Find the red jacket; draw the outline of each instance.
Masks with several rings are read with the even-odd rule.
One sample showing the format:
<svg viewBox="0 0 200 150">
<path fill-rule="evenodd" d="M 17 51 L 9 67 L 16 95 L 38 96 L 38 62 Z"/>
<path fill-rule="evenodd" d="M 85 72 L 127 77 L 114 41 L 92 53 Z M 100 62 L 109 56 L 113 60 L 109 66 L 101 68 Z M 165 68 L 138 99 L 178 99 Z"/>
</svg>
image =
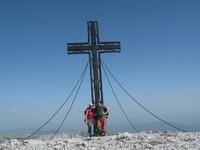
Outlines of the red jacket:
<svg viewBox="0 0 200 150">
<path fill-rule="evenodd" d="M 85 111 L 85 113 L 87 120 L 93 119 L 95 114 L 94 109 L 95 108 L 90 108 L 88 107 Z"/>
</svg>

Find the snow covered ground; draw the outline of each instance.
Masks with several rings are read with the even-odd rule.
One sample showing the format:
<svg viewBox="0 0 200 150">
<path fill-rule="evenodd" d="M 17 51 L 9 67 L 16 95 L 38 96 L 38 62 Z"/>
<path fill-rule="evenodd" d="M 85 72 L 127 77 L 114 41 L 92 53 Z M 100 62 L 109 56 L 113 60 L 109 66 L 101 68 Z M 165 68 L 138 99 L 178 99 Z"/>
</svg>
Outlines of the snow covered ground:
<svg viewBox="0 0 200 150">
<path fill-rule="evenodd" d="M 189 132 L 185 133 L 177 132 L 153 132 L 149 132 L 133 133 L 123 133 L 102 137 L 91 137 L 93 138 L 78 136 L 80 135 L 72 136 L 65 134 L 61 134 L 57 136 L 51 141 L 49 139 L 49 135 L 45 135 L 41 136 L 36 139 L 32 139 L 21 141 L 23 140 L 12 139 L 6 140 L 0 144 L 0 150 L 164 150 L 200 150 L 200 132 L 195 132 L 193 133 Z"/>
</svg>

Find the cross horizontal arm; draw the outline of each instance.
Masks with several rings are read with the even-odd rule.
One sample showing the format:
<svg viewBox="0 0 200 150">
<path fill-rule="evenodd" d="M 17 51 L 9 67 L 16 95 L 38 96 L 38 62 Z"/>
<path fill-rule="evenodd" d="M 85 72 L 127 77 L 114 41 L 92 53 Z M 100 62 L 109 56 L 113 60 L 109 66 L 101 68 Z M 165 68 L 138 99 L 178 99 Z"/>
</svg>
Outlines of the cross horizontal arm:
<svg viewBox="0 0 200 150">
<path fill-rule="evenodd" d="M 120 42 L 100 42 L 96 45 L 96 49 L 99 50 L 101 50 L 106 52 L 106 51 L 110 52 L 108 51 L 115 51 L 120 52 Z"/>
<path fill-rule="evenodd" d="M 87 42 L 82 42 L 80 43 L 67 43 L 67 45 L 73 45 L 71 46 L 76 45 L 89 45 L 89 43 Z"/>
<path fill-rule="evenodd" d="M 88 43 L 69 43 L 67 44 L 68 50 L 68 54 L 79 53 L 79 54 L 84 53 L 88 53 L 88 52 L 91 48 L 90 44 L 89 46 Z"/>
<path fill-rule="evenodd" d="M 68 50 L 68 55 L 75 54 L 90 54 L 90 52 L 88 51 L 77 51 L 69 52 Z"/>
</svg>

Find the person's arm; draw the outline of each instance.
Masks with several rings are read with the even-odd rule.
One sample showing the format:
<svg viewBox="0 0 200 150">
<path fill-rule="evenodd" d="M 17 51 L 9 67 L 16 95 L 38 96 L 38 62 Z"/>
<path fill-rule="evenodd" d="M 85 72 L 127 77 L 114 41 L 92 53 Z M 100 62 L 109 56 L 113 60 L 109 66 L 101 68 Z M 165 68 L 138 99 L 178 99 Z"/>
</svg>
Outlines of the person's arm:
<svg viewBox="0 0 200 150">
<path fill-rule="evenodd" d="M 87 121 L 88 110 L 86 109 L 85 111 L 84 122 L 88 122 Z"/>
<path fill-rule="evenodd" d="M 109 112 L 109 108 L 106 106 L 104 106 L 105 110 L 105 114 L 108 114 Z"/>
</svg>

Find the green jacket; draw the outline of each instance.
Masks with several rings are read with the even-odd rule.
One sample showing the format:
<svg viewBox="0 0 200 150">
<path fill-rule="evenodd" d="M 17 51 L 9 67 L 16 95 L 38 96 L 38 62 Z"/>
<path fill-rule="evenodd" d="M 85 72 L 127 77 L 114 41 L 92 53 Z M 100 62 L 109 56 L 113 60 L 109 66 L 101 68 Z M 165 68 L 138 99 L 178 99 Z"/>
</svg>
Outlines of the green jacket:
<svg viewBox="0 0 200 150">
<path fill-rule="evenodd" d="M 95 107 L 95 112 L 97 120 L 98 119 L 103 117 L 107 114 L 105 114 L 107 111 L 107 107 L 101 104 L 101 105 Z"/>
</svg>

